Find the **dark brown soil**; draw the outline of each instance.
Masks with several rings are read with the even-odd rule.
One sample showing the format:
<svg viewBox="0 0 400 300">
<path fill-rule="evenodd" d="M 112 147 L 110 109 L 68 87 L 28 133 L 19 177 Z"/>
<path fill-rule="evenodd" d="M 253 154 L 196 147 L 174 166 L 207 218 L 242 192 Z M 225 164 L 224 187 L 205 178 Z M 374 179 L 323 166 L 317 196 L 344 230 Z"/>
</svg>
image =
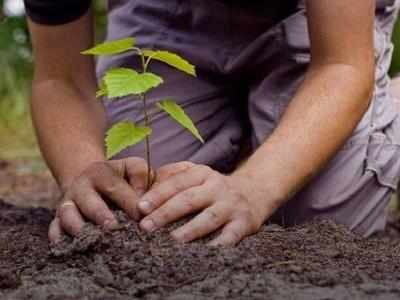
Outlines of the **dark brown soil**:
<svg viewBox="0 0 400 300">
<path fill-rule="evenodd" d="M 236 248 L 224 249 L 207 247 L 204 241 L 181 246 L 168 239 L 168 229 L 150 236 L 141 232 L 133 222 L 126 222 L 116 231 L 104 233 L 93 225 L 87 227 L 77 239 L 67 238 L 50 249 L 47 240 L 47 227 L 52 217 L 51 211 L 41 208 L 18 208 L 0 201 L 0 299 L 64 300 L 81 299 L 117 299 L 308 299 L 400 299 L 400 236 L 392 234 L 370 239 L 363 239 L 328 221 L 320 221 L 288 229 L 284 229 L 276 225 L 267 225 L 256 235 L 244 241 Z"/>
</svg>

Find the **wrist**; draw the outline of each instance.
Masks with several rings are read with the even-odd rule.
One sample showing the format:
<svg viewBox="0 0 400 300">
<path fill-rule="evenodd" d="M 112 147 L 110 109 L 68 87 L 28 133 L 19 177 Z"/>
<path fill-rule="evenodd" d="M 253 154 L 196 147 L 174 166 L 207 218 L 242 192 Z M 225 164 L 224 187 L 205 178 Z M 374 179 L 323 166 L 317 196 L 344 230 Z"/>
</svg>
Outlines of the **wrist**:
<svg viewBox="0 0 400 300">
<path fill-rule="evenodd" d="M 233 186 L 243 197 L 248 200 L 263 223 L 267 218 L 268 218 L 285 202 L 284 197 L 280 194 L 278 189 L 265 182 L 265 180 L 262 180 L 258 177 L 245 172 L 236 172 L 232 174 L 231 173 L 230 178 Z"/>
</svg>

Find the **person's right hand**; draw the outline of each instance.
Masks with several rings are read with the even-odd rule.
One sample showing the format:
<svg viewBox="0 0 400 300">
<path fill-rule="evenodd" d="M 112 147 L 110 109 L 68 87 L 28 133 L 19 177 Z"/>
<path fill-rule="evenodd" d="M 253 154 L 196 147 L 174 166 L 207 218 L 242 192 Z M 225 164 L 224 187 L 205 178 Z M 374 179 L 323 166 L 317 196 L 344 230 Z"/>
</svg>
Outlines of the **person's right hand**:
<svg viewBox="0 0 400 300">
<path fill-rule="evenodd" d="M 128 158 L 119 160 L 100 162 L 95 163 L 91 165 L 64 190 L 63 196 L 57 211 L 56 216 L 50 225 L 48 234 L 50 241 L 55 242 L 59 240 L 64 232 L 74 236 L 78 234 L 84 225 L 86 221 L 102 226 L 107 229 L 111 229 L 117 226 L 118 222 L 112 212 L 107 205 L 103 197 L 106 197 L 110 201 L 126 212 L 128 216 L 136 220 L 140 220 L 140 214 L 137 208 L 137 201 L 145 192 L 147 184 L 147 165 L 146 161 L 140 158 Z"/>
</svg>

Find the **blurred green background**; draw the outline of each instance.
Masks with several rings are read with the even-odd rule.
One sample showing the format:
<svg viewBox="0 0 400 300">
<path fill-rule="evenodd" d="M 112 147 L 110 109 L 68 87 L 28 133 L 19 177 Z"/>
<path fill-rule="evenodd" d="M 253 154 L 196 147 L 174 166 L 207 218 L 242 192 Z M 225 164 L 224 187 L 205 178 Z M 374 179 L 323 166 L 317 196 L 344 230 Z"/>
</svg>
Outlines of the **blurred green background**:
<svg viewBox="0 0 400 300">
<path fill-rule="evenodd" d="M 35 158 L 39 157 L 39 152 L 36 145 L 29 114 L 29 92 L 33 69 L 32 65 L 33 61 L 31 46 L 23 10 L 22 0 L 0 0 L 0 159 L 29 158 Z M 106 0 L 97 0 L 95 3 L 95 11 L 97 27 L 97 35 L 99 40 L 103 37 L 106 23 L 105 11 L 106 7 Z M 395 44 L 397 45 L 394 57 L 391 73 L 400 72 L 400 22 L 395 30 L 394 39 Z"/>
</svg>

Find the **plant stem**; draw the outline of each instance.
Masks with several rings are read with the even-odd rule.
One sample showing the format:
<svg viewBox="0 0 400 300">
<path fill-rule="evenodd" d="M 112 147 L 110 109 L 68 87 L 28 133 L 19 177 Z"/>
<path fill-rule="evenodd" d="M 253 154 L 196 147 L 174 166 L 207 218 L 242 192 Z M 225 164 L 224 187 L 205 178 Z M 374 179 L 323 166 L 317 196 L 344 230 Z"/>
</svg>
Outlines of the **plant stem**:
<svg viewBox="0 0 400 300">
<path fill-rule="evenodd" d="M 145 149 L 147 165 L 147 186 L 146 190 L 148 190 L 151 188 L 153 181 L 152 183 L 151 172 L 151 156 L 150 141 L 150 137 L 146 135 L 145 142 Z M 151 120 L 150 119 L 148 114 L 146 96 L 144 93 L 142 96 L 143 105 L 144 109 L 144 123 L 146 127 L 150 127 Z"/>
<path fill-rule="evenodd" d="M 150 141 L 150 137 L 148 134 L 145 139 L 145 149 L 147 165 L 147 186 L 146 190 L 149 191 L 153 183 L 152 181 L 151 170 L 151 150 Z M 147 104 L 146 94 L 145 93 L 141 95 L 141 97 L 143 102 L 144 118 L 144 123 L 146 127 L 150 127 L 151 123 L 151 120 L 149 116 Z M 144 53 L 140 50 L 139 49 L 142 63 L 143 72 L 144 74 L 147 70 L 148 64 L 145 59 Z"/>
</svg>

